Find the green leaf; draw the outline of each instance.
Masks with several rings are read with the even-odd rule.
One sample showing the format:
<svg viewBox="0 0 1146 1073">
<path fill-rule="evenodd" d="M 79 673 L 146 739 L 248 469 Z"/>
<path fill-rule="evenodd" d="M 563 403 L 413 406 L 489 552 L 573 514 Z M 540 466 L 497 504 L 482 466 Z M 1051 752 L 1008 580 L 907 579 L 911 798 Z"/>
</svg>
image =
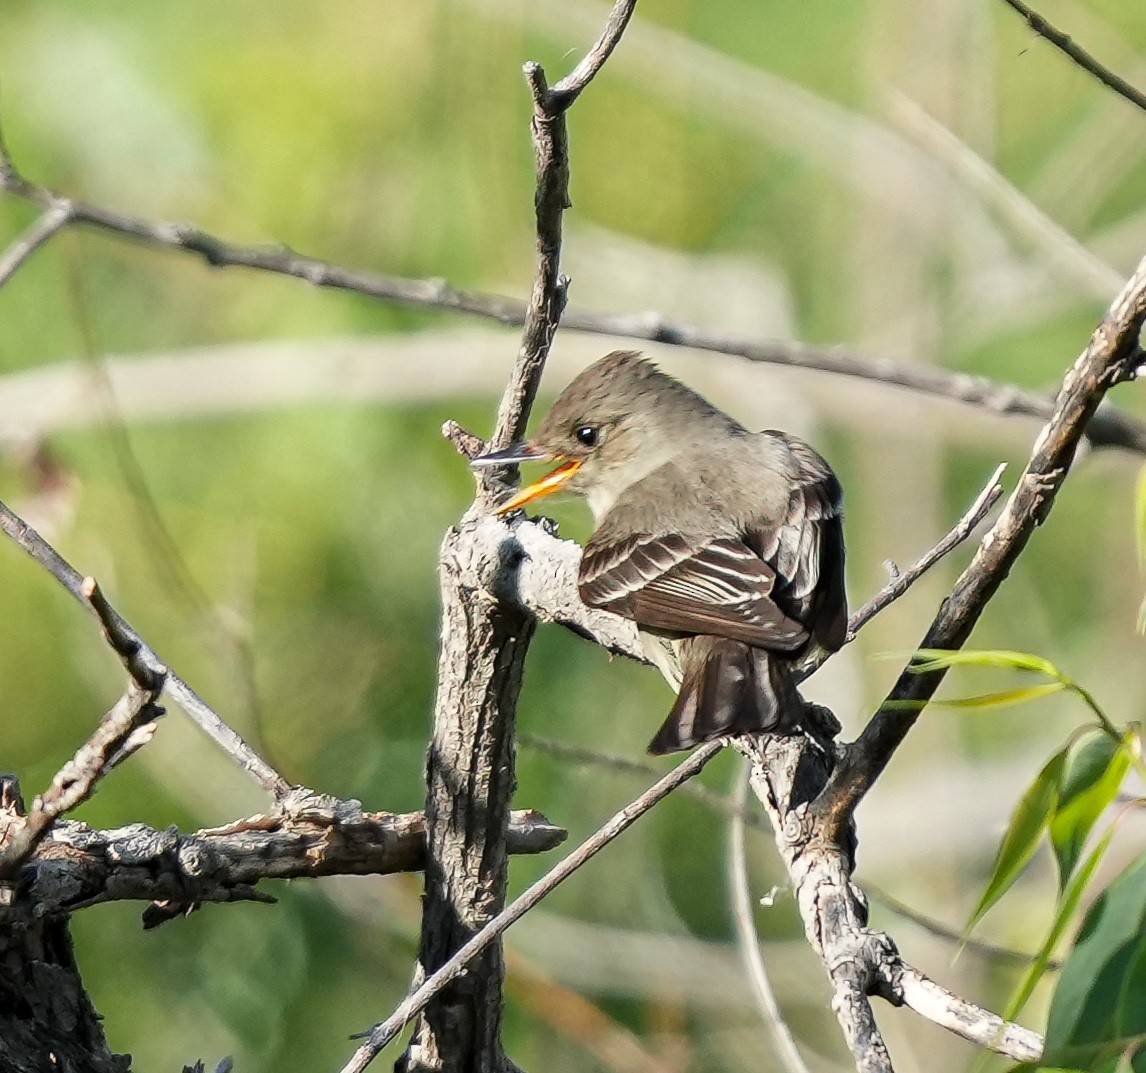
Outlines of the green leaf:
<svg viewBox="0 0 1146 1073">
<path fill-rule="evenodd" d="M 1065 767 L 1067 750 L 1063 748 L 1051 758 L 1024 794 L 1016 807 L 998 851 L 991 877 L 967 925 L 966 932 L 970 933 L 986 913 L 1013 884 L 1030 860 L 1057 804 L 1061 776 Z"/>
<path fill-rule="evenodd" d="M 1146 1033 L 1146 909 L 1146 855 L 1142 855 L 1108 886 L 1088 911 L 1073 949 L 1065 962 L 1049 1009 L 1045 1059 L 1049 1064 L 1059 1060 L 1068 1049 L 1128 1040 Z M 1146 1055 L 1133 1061 L 1137 1070 Z"/>
<path fill-rule="evenodd" d="M 1057 911 L 1048 934 L 1007 1009 L 1004 1015 L 1006 1019 L 1013 1020 L 1020 1012 L 1047 971 L 1052 957 L 1076 912 L 1088 885 L 1105 855 L 1113 837 L 1115 827 L 1110 827 L 1074 876 L 1070 884 L 1060 897 Z"/>
<path fill-rule="evenodd" d="M 920 649 L 912 656 L 913 664 L 907 669 L 916 673 L 925 673 L 957 666 L 996 667 L 1038 673 L 1057 680 L 1065 680 L 1065 676 L 1048 660 L 1033 654 L 1006 650 L 966 650 Z"/>
<path fill-rule="evenodd" d="M 1146 1057 L 1141 1053 L 1146 1040 L 1141 1035 L 1064 1048 L 1057 1060 L 1064 1063 L 1069 1060 L 1069 1067 L 1057 1064 L 1050 1066 L 1041 1063 L 1019 1066 L 1014 1069 L 1039 1073 L 1144 1073 L 1146 1069 Z"/>
<path fill-rule="evenodd" d="M 1116 741 L 1107 734 L 1101 733 L 1093 736 L 1071 754 L 1064 773 L 1058 804 L 1048 827 L 1059 870 L 1059 890 L 1064 890 L 1090 833 L 1100 816 L 1116 798 L 1130 763 L 1130 744 L 1128 740 Z"/>
<path fill-rule="evenodd" d="M 1060 692 L 1066 688 L 1065 684 L 1059 680 L 1019 689 L 1013 689 L 963 698 L 954 698 L 932 701 L 933 704 L 945 707 L 965 709 L 984 709 L 1006 707 L 1028 702 L 1055 693 Z"/>
</svg>

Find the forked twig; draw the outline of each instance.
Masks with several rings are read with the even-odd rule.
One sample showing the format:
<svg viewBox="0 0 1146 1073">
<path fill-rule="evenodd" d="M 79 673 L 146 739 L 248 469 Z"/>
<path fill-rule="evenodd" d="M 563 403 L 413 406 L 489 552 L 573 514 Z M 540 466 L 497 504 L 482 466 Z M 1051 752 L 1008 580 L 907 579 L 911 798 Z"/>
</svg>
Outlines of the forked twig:
<svg viewBox="0 0 1146 1073">
<path fill-rule="evenodd" d="M 0 500 L 0 529 L 42 566 L 76 599 L 100 619 L 110 644 L 122 656 L 129 650 L 140 675 L 146 672 L 163 678 L 165 692 L 276 801 L 282 801 L 293 787 L 280 775 L 185 682 L 176 674 L 170 671 L 158 655 L 106 600 L 92 582 L 77 571 L 38 533 Z"/>
</svg>

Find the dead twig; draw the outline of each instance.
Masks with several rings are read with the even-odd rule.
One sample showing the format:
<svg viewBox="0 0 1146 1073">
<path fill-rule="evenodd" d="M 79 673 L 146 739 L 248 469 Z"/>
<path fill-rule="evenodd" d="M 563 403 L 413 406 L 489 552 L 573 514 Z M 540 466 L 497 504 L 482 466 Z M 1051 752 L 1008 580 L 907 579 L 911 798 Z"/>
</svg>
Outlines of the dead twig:
<svg viewBox="0 0 1146 1073">
<path fill-rule="evenodd" d="M 159 903 L 146 911 L 145 924 L 151 927 L 195 909 L 201 903 L 233 900 L 235 891 L 250 891 L 266 880 L 311 878 L 336 875 L 382 875 L 420 870 L 425 864 L 425 815 L 420 812 L 404 814 L 366 812 L 357 803 L 312 796 L 306 806 L 289 813 L 250 817 L 222 827 L 185 834 L 171 828 L 160 830 L 138 823 L 103 832 L 74 821 L 58 821 L 45 836 L 56 849 L 40 869 L 35 858 L 27 863 L 20 898 L 0 911 L 27 921 L 64 914 L 111 901 L 138 900 Z M 510 854 L 537 854 L 553 849 L 566 838 L 566 832 L 535 811 L 511 812 L 506 844 Z M 9 829 L 24 815 L 16 779 L 10 776 L 0 782 L 4 792 L 0 808 Z"/>
<path fill-rule="evenodd" d="M 34 253 L 73 220 L 73 213 L 71 203 L 65 200 L 50 205 L 31 226 L 8 247 L 0 257 L 0 289 L 4 286 L 31 257 Z"/>
<path fill-rule="evenodd" d="M 1003 493 L 1001 478 L 1006 469 L 1006 463 L 998 466 L 979 495 L 963 516 L 947 534 L 915 563 L 904 571 L 895 573 L 886 585 L 850 617 L 846 640 L 852 641 L 864 625 L 905 593 L 911 585 L 943 558 L 970 537 L 976 527 L 987 515 Z"/>
<path fill-rule="evenodd" d="M 157 654 L 102 596 L 94 586 L 89 596 L 88 581 L 77 571 L 42 537 L 5 504 L 0 501 L 0 529 L 42 566 L 72 595 L 99 618 L 110 642 L 121 655 L 130 651 L 132 664 L 140 675 L 150 674 L 163 677 L 165 693 L 277 801 L 284 799 L 293 787 L 256 753 L 246 741 L 223 720 L 187 683 L 168 669 Z"/>
<path fill-rule="evenodd" d="M 1070 36 L 1055 27 L 1022 0 L 1004 0 L 1008 5 L 1022 16 L 1034 32 L 1048 41 L 1070 58 L 1073 62 L 1116 93 L 1146 112 L 1146 95 L 1102 64 L 1074 41 Z"/>
<path fill-rule="evenodd" d="M 112 765 L 112 760 L 141 726 L 151 723 L 163 713 L 153 702 L 157 694 L 133 681 L 128 691 L 107 714 L 91 737 L 56 774 L 49 789 L 37 799 L 21 825 L 13 831 L 0 852 L 0 880 L 11 880 L 31 856 L 59 817 L 77 807 L 90 797 L 98 781 Z"/>
</svg>

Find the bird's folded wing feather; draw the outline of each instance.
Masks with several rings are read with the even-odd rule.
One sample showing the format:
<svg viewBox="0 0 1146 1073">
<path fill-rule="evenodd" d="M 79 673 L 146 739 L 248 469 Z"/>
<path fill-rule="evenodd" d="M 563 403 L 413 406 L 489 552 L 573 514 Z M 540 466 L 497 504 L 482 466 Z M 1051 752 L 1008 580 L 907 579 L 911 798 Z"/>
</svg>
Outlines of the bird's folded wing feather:
<svg viewBox="0 0 1146 1073">
<path fill-rule="evenodd" d="M 771 597 L 777 572 L 743 541 L 731 537 L 699 541 L 674 533 L 660 535 L 634 534 L 615 540 L 591 540 L 582 558 L 579 582 L 580 595 L 587 604 L 612 610 L 648 627 L 693 634 L 712 634 L 771 649 L 795 651 L 808 642 L 808 631 L 779 608 Z"/>
<path fill-rule="evenodd" d="M 795 479 L 784 516 L 777 525 L 754 527 L 745 534 L 745 543 L 774 569 L 781 584 L 781 602 L 787 611 L 810 628 L 819 643 L 829 650 L 837 650 L 843 643 L 847 627 L 847 606 L 844 588 L 844 549 L 842 525 L 842 493 L 838 482 L 824 460 L 802 441 L 784 436 L 796 464 Z"/>
</svg>

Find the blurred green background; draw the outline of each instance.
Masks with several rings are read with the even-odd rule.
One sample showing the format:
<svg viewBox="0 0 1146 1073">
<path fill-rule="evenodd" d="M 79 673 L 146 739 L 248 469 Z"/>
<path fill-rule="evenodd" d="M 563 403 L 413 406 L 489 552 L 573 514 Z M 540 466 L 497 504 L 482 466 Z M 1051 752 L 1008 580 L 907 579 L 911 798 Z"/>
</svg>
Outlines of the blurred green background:
<svg viewBox="0 0 1146 1073">
<path fill-rule="evenodd" d="M 153 646 L 291 779 L 385 810 L 417 809 L 436 667 L 436 546 L 472 496 L 472 478 L 437 430 L 447 417 L 487 434 L 517 333 L 147 249 L 90 230 L 59 237 L 0 292 L 0 493 L 102 586 Z M 573 307 L 653 311 L 744 334 L 795 338 L 1052 389 L 1146 246 L 1146 119 L 1036 39 L 999 0 L 643 1 L 622 46 L 570 115 L 573 202 L 565 250 Z M 607 8 L 582 0 L 281 3 L 5 0 L 0 18 L 0 102 L 9 147 L 27 177 L 92 201 L 158 219 L 190 221 L 236 242 L 275 242 L 340 263 L 524 296 L 533 274 L 533 164 L 522 62 L 536 58 L 554 79 L 571 68 L 601 28 Z M 740 963 L 729 909 L 725 820 L 684 795 L 669 801 L 511 932 L 507 1048 L 523 1069 L 559 1072 L 777 1069 Z M 143 935 L 134 904 L 89 909 L 74 921 L 82 967 L 114 1049 L 133 1053 L 140 1071 L 235 1055 L 237 1070 L 337 1068 L 350 1052 L 347 1037 L 387 1013 L 405 991 L 416 953 L 420 876 L 280 885 L 280 906 L 216 906 Z M 885 580 L 884 560 L 909 563 L 954 523 L 1000 459 L 1020 467 L 1037 427 L 865 384 L 654 347 L 657 358 L 746 421 L 809 436 L 836 465 L 848 493 L 849 588 L 856 606 Z M 1024 786 L 1083 714 L 1068 696 L 1029 708 L 968 716 L 930 710 L 860 814 L 860 878 L 959 929 L 977 899 L 1005 819 Z M 1117 721 L 1142 718 L 1146 663 L 1134 623 L 1141 595 L 1131 519 L 1136 457 L 1109 452 L 1087 456 L 977 632 L 974 644 L 1038 651 L 1088 686 Z M 2 770 L 18 772 L 29 796 L 45 784 L 120 691 L 120 670 L 84 614 L 14 547 L 0 547 Z M 670 699 L 656 672 L 614 660 L 556 628 L 542 628 L 531 654 L 520 717 L 521 732 L 638 759 Z M 266 802 L 176 711 L 151 745 L 107 782 L 80 816 L 92 824 L 213 825 L 262 810 Z M 897 672 L 877 654 L 911 650 L 967 552 L 940 567 L 809 685 L 855 733 Z M 814 1071 L 848 1068 L 821 969 L 804 943 L 790 897 L 756 913 L 779 997 Z M 648 781 L 555 757 L 529 743 L 520 749 L 518 806 L 539 808 L 580 839 Z M 1146 7 L 1123 0 L 1046 0 L 1041 10 L 1131 80 L 1146 84 Z M 945 984 L 989 1005 L 1003 1005 L 1016 971 L 935 938 L 876 903 L 872 914 L 911 960 Z M 969 1068 L 976 1051 L 909 1013 L 878 1008 L 899 1070 L 933 1073 Z M 1051 916 L 1052 867 L 1043 859 L 981 929 L 996 941 L 1032 950 Z M 610 341 L 563 333 L 544 389 L 551 395 Z M 783 879 L 767 834 L 750 832 L 752 887 L 762 895 Z M 0 200 L 0 241 L 8 242 L 35 217 L 28 205 Z M 553 506 L 565 533 L 584 539 L 589 520 L 576 504 Z M 723 793 L 739 770 L 728 755 L 703 780 Z M 515 859 L 515 892 L 553 861 Z M 1143 833 L 1130 821 L 1119 836 L 1125 861 Z M 1115 401 L 1146 416 L 1140 391 L 1126 387 Z M 967 672 L 947 693 L 994 685 Z"/>
</svg>

